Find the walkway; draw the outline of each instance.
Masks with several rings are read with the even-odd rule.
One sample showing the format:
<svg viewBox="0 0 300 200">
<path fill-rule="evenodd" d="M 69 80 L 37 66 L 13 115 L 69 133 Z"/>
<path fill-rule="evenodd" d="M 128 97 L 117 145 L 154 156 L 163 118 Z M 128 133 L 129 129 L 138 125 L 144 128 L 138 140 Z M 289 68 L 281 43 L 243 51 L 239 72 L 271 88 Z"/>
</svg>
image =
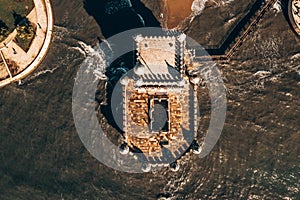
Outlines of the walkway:
<svg viewBox="0 0 300 200">
<path fill-rule="evenodd" d="M 251 15 L 251 11 L 242 19 L 240 23 L 242 23 L 246 19 L 248 24 L 246 27 L 240 27 L 240 24 L 237 24 L 235 28 L 233 30 L 228 36 L 223 43 L 218 49 L 205 49 L 209 52 L 210 56 L 206 56 L 198 57 L 197 58 L 198 61 L 205 60 L 210 60 L 210 59 L 222 61 L 226 61 L 230 60 L 232 56 L 236 53 L 247 37 L 254 29 L 261 20 L 266 13 L 272 8 L 277 1 L 278 0 L 270 0 L 268 1 L 264 4 L 259 0 L 254 3 L 263 5 L 258 9 L 260 10 L 255 10 L 256 5 L 254 5 L 252 9 L 254 9 L 253 11 L 254 15 Z M 235 41 L 232 44 L 231 41 Z M 251 20 L 247 20 L 248 18 Z M 229 40 L 230 42 L 226 41 Z"/>
<path fill-rule="evenodd" d="M 30 13 L 27 17 L 30 21 L 36 25 L 36 34 L 32 42 L 28 51 L 26 53 L 14 40 L 17 33 L 16 30 L 8 36 L 8 38 L 0 44 L 0 54 L 1 56 L 0 61 L 0 65 L 2 61 L 7 71 L 8 78 L 0 81 L 0 88 L 12 82 L 21 80 L 22 79 L 34 71 L 39 65 L 45 56 L 51 43 L 53 26 L 53 15 L 50 0 L 34 0 L 35 7 Z M 15 62 L 18 67 L 16 75 L 9 71 L 7 60 Z"/>
<path fill-rule="evenodd" d="M 289 3 L 289 9 L 288 14 L 292 25 L 296 33 L 300 36 L 300 0 L 290 0 Z"/>
</svg>

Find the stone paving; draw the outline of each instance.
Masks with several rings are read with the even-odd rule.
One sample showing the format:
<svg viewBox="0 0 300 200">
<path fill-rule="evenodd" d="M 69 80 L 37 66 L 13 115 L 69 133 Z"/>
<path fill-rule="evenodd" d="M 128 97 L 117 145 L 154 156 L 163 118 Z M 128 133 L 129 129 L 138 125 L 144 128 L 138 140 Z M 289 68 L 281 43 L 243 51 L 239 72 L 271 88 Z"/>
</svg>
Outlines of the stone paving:
<svg viewBox="0 0 300 200">
<path fill-rule="evenodd" d="M 18 81 L 25 77 L 38 67 L 41 62 L 46 54 L 51 42 L 52 33 L 53 25 L 53 15 L 51 5 L 49 0 L 34 0 L 35 7 L 29 14 L 27 17 L 32 24 L 36 27 L 35 36 L 27 52 L 22 49 L 14 40 L 18 32 L 15 30 L 2 42 L 0 44 L 0 73 L 0 88 L 14 81 Z M 14 63 L 17 67 L 16 71 L 13 73 L 8 67 L 10 63 Z"/>
<path fill-rule="evenodd" d="M 290 8 L 290 13 L 289 13 L 291 18 L 292 24 L 296 32 L 300 35 L 300 0 L 290 0 L 290 5 L 288 6 L 290 6 L 289 10 Z"/>
</svg>

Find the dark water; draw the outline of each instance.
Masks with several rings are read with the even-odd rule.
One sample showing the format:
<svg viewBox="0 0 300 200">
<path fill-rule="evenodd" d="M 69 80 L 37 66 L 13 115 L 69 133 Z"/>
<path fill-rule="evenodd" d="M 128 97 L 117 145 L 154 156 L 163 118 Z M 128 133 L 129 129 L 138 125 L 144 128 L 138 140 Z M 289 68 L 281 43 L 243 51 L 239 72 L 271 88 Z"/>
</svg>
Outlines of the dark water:
<svg viewBox="0 0 300 200">
<path fill-rule="evenodd" d="M 227 119 L 221 138 L 210 155 L 202 159 L 194 155 L 182 160 L 180 172 L 174 173 L 167 169 L 144 175 L 122 173 L 104 166 L 91 156 L 82 144 L 76 132 L 72 115 L 72 90 L 76 73 L 85 56 L 77 49 L 81 47 L 78 42 L 82 41 L 88 45 L 95 46 L 103 36 L 96 20 L 86 12 L 82 0 L 52 0 L 55 17 L 55 25 L 53 42 L 46 58 L 38 70 L 24 80 L 22 85 L 13 84 L 0 90 L 0 199 L 155 199 L 161 195 L 176 199 L 299 199 L 299 145 L 300 141 L 299 116 L 300 111 L 299 90 L 299 57 L 292 57 L 299 53 L 300 42 L 289 28 L 282 14 L 271 14 L 262 22 L 262 26 L 244 45 L 237 57 L 227 65 L 220 66 L 228 92 L 228 104 Z M 200 96 L 202 115 L 199 134 L 204 134 L 209 121 L 209 109 L 207 102 L 206 89 L 200 89 Z M 254 75 L 259 70 L 270 71 L 269 75 L 265 77 Z M 108 134 L 118 134 L 111 126 L 107 125 Z M 258 45 L 252 45 L 255 40 Z"/>
</svg>

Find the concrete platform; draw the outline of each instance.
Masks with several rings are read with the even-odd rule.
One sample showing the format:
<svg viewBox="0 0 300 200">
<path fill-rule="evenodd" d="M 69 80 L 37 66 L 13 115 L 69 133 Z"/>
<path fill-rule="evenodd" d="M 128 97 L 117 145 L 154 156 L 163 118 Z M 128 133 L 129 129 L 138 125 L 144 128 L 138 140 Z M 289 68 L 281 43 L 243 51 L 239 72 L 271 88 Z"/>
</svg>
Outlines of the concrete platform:
<svg viewBox="0 0 300 200">
<path fill-rule="evenodd" d="M 39 65 L 42 61 L 46 54 L 50 45 L 52 37 L 53 23 L 53 15 L 50 0 L 34 0 L 34 8 L 27 17 L 34 26 L 36 26 L 36 32 L 31 44 L 27 52 L 22 49 L 14 40 L 18 32 L 15 30 L 2 42 L 0 44 L 0 62 L 3 62 L 2 68 L 4 67 L 8 74 L 2 73 L 0 76 L 0 88 L 12 82 L 19 81 L 27 76 L 35 70 Z M 8 63 L 15 63 L 17 67 L 17 72 L 13 73 L 10 71 Z M 2 72 L 5 69 L 1 69 Z"/>
</svg>

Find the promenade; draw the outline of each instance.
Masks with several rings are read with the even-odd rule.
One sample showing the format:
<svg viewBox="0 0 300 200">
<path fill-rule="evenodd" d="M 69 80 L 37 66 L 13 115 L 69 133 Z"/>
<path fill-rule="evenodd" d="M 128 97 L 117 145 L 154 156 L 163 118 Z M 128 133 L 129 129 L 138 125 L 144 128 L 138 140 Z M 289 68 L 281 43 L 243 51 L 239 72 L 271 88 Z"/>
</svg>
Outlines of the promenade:
<svg viewBox="0 0 300 200">
<path fill-rule="evenodd" d="M 240 29 L 240 24 L 237 24 L 235 28 L 233 29 L 231 33 L 230 32 L 222 45 L 215 49 L 206 49 L 210 55 L 208 56 L 201 56 L 196 58 L 200 61 L 209 60 L 211 59 L 222 62 L 228 62 L 236 53 L 243 44 L 249 34 L 251 34 L 268 11 L 270 11 L 274 6 L 274 4 L 278 1 L 276 0 L 270 0 L 265 3 L 266 4 L 261 4 L 260 8 L 257 10 L 255 9 L 254 15 L 250 15 L 250 13 L 248 13 L 249 16 L 244 17 L 241 21 L 247 20 L 246 21 L 246 25 L 241 28 Z M 259 0 L 255 3 L 262 3 Z M 215 52 L 214 51 L 219 53 L 212 53 L 210 52 Z"/>
<path fill-rule="evenodd" d="M 36 26 L 35 36 L 27 52 L 24 51 L 14 40 L 18 32 L 15 30 L 3 41 L 0 44 L 0 63 L 2 63 L 0 70 L 0 88 L 12 82 L 19 81 L 21 80 L 34 71 L 40 64 L 47 53 L 51 42 L 52 37 L 53 23 L 53 14 L 51 5 L 50 0 L 33 0 L 35 7 L 27 16 L 30 22 Z M 9 66 L 12 62 L 16 66 L 13 72 Z"/>
<path fill-rule="evenodd" d="M 295 32 L 300 36 L 300 0 L 290 0 L 289 3 L 289 12 L 288 12 L 291 23 L 291 24 L 293 27 Z"/>
</svg>

